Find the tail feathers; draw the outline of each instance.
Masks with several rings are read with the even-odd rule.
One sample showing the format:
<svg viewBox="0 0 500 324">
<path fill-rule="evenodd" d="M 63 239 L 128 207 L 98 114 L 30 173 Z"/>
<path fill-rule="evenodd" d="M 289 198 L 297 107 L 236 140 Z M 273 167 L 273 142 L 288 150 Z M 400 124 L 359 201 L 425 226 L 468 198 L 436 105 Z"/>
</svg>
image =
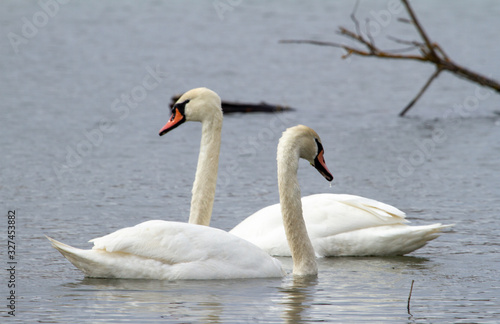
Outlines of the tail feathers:
<svg viewBox="0 0 500 324">
<path fill-rule="evenodd" d="M 430 241 L 438 237 L 443 229 L 454 225 L 444 225 L 437 223 L 435 224 L 418 226 L 398 225 L 389 225 L 367 228 L 339 234 L 332 236 L 315 246 L 316 253 L 321 256 L 385 256 L 404 255 L 414 251 L 424 246 Z"/>
<path fill-rule="evenodd" d="M 412 227 L 416 230 L 420 230 L 422 234 L 423 232 L 422 238 L 427 240 L 428 241 L 432 240 L 436 238 L 441 234 L 443 229 L 454 226 L 456 224 L 452 224 L 444 225 L 440 223 L 435 224 L 418 226 Z"/>
<path fill-rule="evenodd" d="M 56 249 L 68 260 L 76 267 L 86 274 L 91 277 L 92 271 L 98 264 L 88 256 L 89 252 L 91 253 L 92 250 L 85 250 L 77 248 L 71 246 L 58 241 L 50 237 L 46 236 L 46 237 L 50 242 L 52 246 Z"/>
<path fill-rule="evenodd" d="M 119 252 L 107 252 L 106 250 L 95 248 L 86 250 L 73 247 L 48 237 L 47 238 L 55 249 L 56 249 L 69 261 L 77 268 L 84 273 L 86 277 L 97 278 L 120 278 L 143 279 L 164 279 L 163 273 L 165 264 L 160 261 L 154 260 L 131 254 Z"/>
<path fill-rule="evenodd" d="M 408 231 L 407 235 L 409 238 L 414 237 L 419 239 L 420 240 L 425 241 L 423 240 L 428 241 L 432 240 L 436 238 L 440 235 L 443 228 L 446 227 L 439 223 L 428 225 L 414 226 L 408 227 Z"/>
<path fill-rule="evenodd" d="M 436 233 L 439 235 L 442 231 L 442 230 L 446 228 L 452 227 L 456 224 L 450 224 L 444 225 L 440 223 L 434 223 L 436 224 L 414 226 L 417 228 L 421 228 L 428 231 L 429 232 Z"/>
<path fill-rule="evenodd" d="M 418 226 L 413 226 L 409 227 L 410 230 L 407 235 L 403 236 L 403 240 L 396 239 L 397 244 L 399 244 L 401 250 L 396 254 L 403 255 L 412 252 L 426 245 L 430 241 L 435 239 L 441 235 L 443 229 L 453 226 L 455 224 L 446 225 L 442 225 L 440 222 L 435 224 Z"/>
<path fill-rule="evenodd" d="M 45 235 L 48 240 L 50 241 L 51 245 L 64 255 L 67 254 L 73 254 L 78 252 L 76 251 L 83 251 L 80 249 L 78 249 L 58 241 L 46 235 Z"/>
</svg>

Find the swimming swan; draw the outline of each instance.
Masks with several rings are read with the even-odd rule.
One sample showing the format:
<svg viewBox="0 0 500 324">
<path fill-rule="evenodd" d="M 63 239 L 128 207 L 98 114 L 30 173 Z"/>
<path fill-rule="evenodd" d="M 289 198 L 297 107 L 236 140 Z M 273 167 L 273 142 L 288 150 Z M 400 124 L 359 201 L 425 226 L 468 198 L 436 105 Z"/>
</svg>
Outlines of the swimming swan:
<svg viewBox="0 0 500 324">
<path fill-rule="evenodd" d="M 410 226 L 405 218 L 405 213 L 394 207 L 375 200 L 353 195 L 341 194 L 316 194 L 302 198 L 303 213 L 309 235 L 318 257 L 339 256 L 390 256 L 407 254 L 424 246 L 427 242 L 436 238 L 440 235 L 442 229 L 453 225 L 443 225 L 439 223 L 428 225 Z M 275 204 L 262 209 L 247 218 L 229 232 L 255 244 L 273 256 L 290 256 L 290 250 L 286 243 L 282 220 L 275 216 L 280 213 L 280 204 Z"/>
<path fill-rule="evenodd" d="M 150 279 L 172 280 L 181 279 L 222 279 L 280 277 L 285 274 L 280 262 L 253 244 L 224 231 L 206 226 L 186 223 L 154 220 L 141 223 L 133 227 L 124 228 L 105 236 L 91 240 L 95 245 L 90 251 L 75 248 L 47 237 L 51 243 L 59 252 L 88 277 L 105 278 Z M 320 138 L 312 129 L 300 125 L 286 130 L 279 142 L 277 158 L 278 166 L 278 185 L 280 193 L 280 199 L 286 232 L 293 258 L 293 274 L 298 276 L 317 275 L 317 267 L 314 250 L 308 236 L 302 215 L 300 190 L 297 179 L 298 159 L 303 158 L 307 160 L 330 182 L 333 178 L 325 164 Z"/>
<path fill-rule="evenodd" d="M 301 198 L 305 222 L 317 256 L 371 256 L 404 255 L 422 247 L 429 241 L 438 237 L 442 229 L 451 226 L 438 223 L 429 225 L 409 226 L 405 217 L 405 213 L 394 207 L 378 201 L 354 195 L 340 194 L 317 194 Z M 222 124 L 222 115 L 219 95 L 207 88 L 198 88 L 189 91 L 181 97 L 173 107 L 170 121 L 160 130 L 160 136 L 187 121 L 193 120 L 202 122 L 202 134 L 196 179 L 193 185 L 191 209 L 189 223 L 209 226 L 216 184 Z M 229 232 L 251 242 L 275 256 L 291 256 L 285 233 L 279 203 L 260 210 L 247 218 Z"/>
</svg>

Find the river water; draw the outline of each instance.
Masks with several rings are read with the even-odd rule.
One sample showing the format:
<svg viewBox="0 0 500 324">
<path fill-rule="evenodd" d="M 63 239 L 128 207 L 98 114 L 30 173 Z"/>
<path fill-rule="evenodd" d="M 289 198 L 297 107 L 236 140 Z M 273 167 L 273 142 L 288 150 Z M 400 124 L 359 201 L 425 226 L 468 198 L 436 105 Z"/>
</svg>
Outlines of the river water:
<svg viewBox="0 0 500 324">
<path fill-rule="evenodd" d="M 194 1 L 6 1 L 0 3 L 0 96 L 1 126 L 0 130 L 2 241 L 12 241 L 1 248 L 2 270 L 0 287 L 2 323 L 119 323 L 235 323 L 365 322 L 374 323 L 498 323 L 500 314 L 500 96 L 443 72 L 404 119 L 396 115 L 410 101 L 434 70 L 430 64 L 351 57 L 343 61 L 341 49 L 277 43 L 281 39 L 307 39 L 350 42 L 335 33 L 337 26 L 353 27 L 349 17 L 354 2 Z M 456 225 L 426 246 L 404 257 L 370 258 L 327 258 L 318 260 L 320 272 L 317 279 L 301 280 L 288 276 L 283 279 L 163 282 L 159 281 L 87 279 L 51 247 L 44 234 L 78 247 L 89 247 L 88 240 L 149 219 L 187 221 L 199 145 L 200 125 L 191 122 L 160 138 L 157 133 L 169 117 L 168 104 L 171 96 L 199 86 L 210 87 L 226 100 L 285 104 L 297 109 L 283 114 L 241 114 L 225 116 L 217 192 L 211 226 L 228 230 L 255 211 L 278 201 L 275 156 L 277 142 L 284 128 L 301 123 L 312 127 L 322 136 L 326 161 L 335 178 L 332 188 L 305 161 L 298 172 L 303 195 L 324 192 L 357 194 L 398 206 L 415 225 L 439 222 Z M 439 43 L 454 61 L 498 80 L 500 76 L 500 48 L 498 40 L 500 3 L 496 1 L 461 1 L 448 2 L 420 1 L 413 6 L 431 38 Z M 400 48 L 385 37 L 391 35 L 411 40 L 419 39 L 412 27 L 396 20 L 405 14 L 393 1 L 361 1 L 356 15 L 362 23 L 369 17 L 371 34 L 377 45 L 386 48 Z M 291 272 L 291 259 L 281 258 L 287 270 Z M 15 226 L 15 237 L 8 237 L 9 226 Z M 413 280 L 410 310 L 406 307 Z"/>
</svg>

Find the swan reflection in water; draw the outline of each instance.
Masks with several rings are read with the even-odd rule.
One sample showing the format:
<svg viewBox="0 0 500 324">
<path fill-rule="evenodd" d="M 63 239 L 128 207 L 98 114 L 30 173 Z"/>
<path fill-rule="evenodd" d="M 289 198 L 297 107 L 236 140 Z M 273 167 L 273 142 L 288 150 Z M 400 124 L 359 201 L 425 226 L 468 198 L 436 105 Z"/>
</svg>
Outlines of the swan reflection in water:
<svg viewBox="0 0 500 324">
<path fill-rule="evenodd" d="M 442 265 L 426 258 L 401 256 L 403 257 L 339 257 L 318 259 L 319 277 L 295 277 L 290 275 L 283 278 L 225 280 L 181 280 L 175 281 L 84 278 L 75 282 L 62 284 L 64 294 L 59 298 L 64 305 L 71 305 L 67 318 L 82 318 L 104 323 L 123 318 L 128 320 L 143 319 L 145 314 L 160 321 L 214 323 L 233 322 L 236 317 L 242 322 L 271 321 L 294 323 L 313 321 L 331 321 L 333 317 L 340 321 L 356 318 L 369 321 L 365 314 L 380 313 L 387 309 L 388 315 L 396 306 L 405 314 L 412 272 L 435 272 Z M 279 257 L 284 267 L 289 272 L 294 263 L 291 258 Z M 422 283 L 416 282 L 416 289 L 422 289 Z"/>
<path fill-rule="evenodd" d="M 138 318 L 143 319 L 145 314 L 160 321 L 212 323 L 231 322 L 237 318 L 242 321 L 253 322 L 257 310 L 258 318 L 279 318 L 280 310 L 274 307 L 272 299 L 277 297 L 277 291 L 282 283 L 282 278 L 223 280 L 186 280 L 170 281 L 148 280 L 108 279 L 85 278 L 77 283 L 68 283 L 63 285 L 66 291 L 70 288 L 70 293 L 64 296 L 65 304 L 72 304 L 72 317 L 91 318 L 96 323 L 101 322 L 105 323 L 112 319 L 121 318 L 131 320 Z"/>
<path fill-rule="evenodd" d="M 256 319 L 255 311 L 258 307 L 259 319 L 274 319 L 281 318 L 287 323 L 296 323 L 306 319 L 305 313 L 312 305 L 319 278 L 312 276 L 303 277 L 291 276 L 284 279 L 257 279 L 204 281 L 170 281 L 85 278 L 79 282 L 64 285 L 66 289 L 71 287 L 71 293 L 65 296 L 66 303 L 73 305 L 71 315 L 75 318 L 91 319 L 96 322 L 105 322 L 111 319 L 132 319 L 136 316 L 146 313 L 160 320 L 181 321 L 211 323 L 220 323 L 237 318 L 243 321 L 251 321 Z M 253 310 L 248 313 L 248 307 Z"/>
<path fill-rule="evenodd" d="M 282 315 L 281 316 L 285 323 L 300 323 L 305 321 L 304 315 L 305 311 L 311 308 L 316 292 L 315 286 L 318 284 L 318 278 L 309 276 L 307 277 L 299 277 L 295 276 L 291 278 L 287 278 L 288 280 L 284 281 L 280 291 L 283 295 L 283 296 L 279 303 L 283 305 Z"/>
<path fill-rule="evenodd" d="M 401 314 L 406 315 L 408 294 L 411 285 L 412 273 L 419 272 L 436 272 L 442 265 L 427 258 L 411 256 L 398 256 L 394 257 L 334 257 L 318 259 L 319 277 L 285 277 L 279 289 L 280 297 L 272 301 L 280 306 L 280 316 L 285 323 L 330 322 L 333 318 L 341 322 L 346 321 L 352 321 L 356 316 L 361 321 L 371 321 L 365 314 L 382 313 L 386 310 L 388 314 L 396 308 L 401 309 Z M 280 258 L 285 268 L 290 268 L 292 264 L 290 258 Z"/>
</svg>

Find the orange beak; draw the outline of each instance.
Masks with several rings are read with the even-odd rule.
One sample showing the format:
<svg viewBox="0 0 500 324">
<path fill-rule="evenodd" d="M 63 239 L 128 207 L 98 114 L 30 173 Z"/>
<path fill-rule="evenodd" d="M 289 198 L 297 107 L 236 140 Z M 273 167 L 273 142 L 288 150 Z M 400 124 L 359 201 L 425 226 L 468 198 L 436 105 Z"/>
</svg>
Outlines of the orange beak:
<svg viewBox="0 0 500 324">
<path fill-rule="evenodd" d="M 314 160 L 314 165 L 313 165 L 328 181 L 332 181 L 334 177 L 333 176 L 330 171 L 329 171 L 324 158 L 324 152 L 322 149 L 318 154 Z"/>
<path fill-rule="evenodd" d="M 165 134 L 171 130 L 175 128 L 184 122 L 186 119 L 185 117 L 178 108 L 174 106 L 172 110 L 172 114 L 169 120 L 163 127 L 160 131 L 159 134 L 161 136 Z"/>
</svg>

